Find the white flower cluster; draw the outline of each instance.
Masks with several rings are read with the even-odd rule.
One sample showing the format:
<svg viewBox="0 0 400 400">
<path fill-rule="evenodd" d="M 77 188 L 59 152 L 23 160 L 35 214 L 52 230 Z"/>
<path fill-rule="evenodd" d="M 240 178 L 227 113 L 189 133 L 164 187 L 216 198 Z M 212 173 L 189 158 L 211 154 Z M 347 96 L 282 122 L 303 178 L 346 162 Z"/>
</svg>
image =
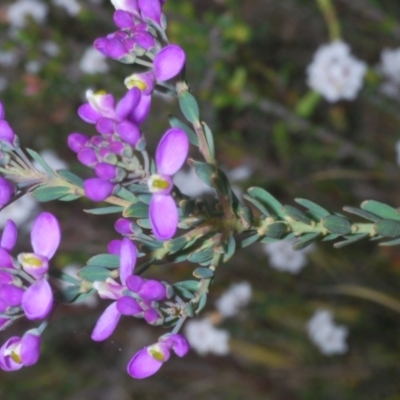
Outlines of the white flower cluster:
<svg viewBox="0 0 400 400">
<path fill-rule="evenodd" d="M 335 102 L 342 99 L 349 100 L 354 100 L 363 84 L 363 80 L 367 67 L 365 63 L 358 60 L 350 54 L 350 49 L 348 45 L 341 41 L 335 41 L 331 43 L 320 47 L 315 54 L 312 63 L 307 67 L 308 84 L 312 89 L 321 94 L 324 98 L 330 102 Z"/>
<path fill-rule="evenodd" d="M 278 241 L 264 244 L 263 247 L 264 252 L 268 254 L 269 258 L 269 263 L 271 267 L 280 271 L 283 271 L 295 274 L 299 273 L 307 263 L 307 254 L 311 252 L 314 248 L 313 244 L 301 250 L 293 250 L 292 246 L 294 242 L 290 240 L 281 240 L 283 241 Z"/>
<path fill-rule="evenodd" d="M 185 335 L 190 345 L 198 354 L 203 355 L 210 353 L 222 356 L 229 354 L 229 343 L 230 335 L 228 331 L 216 328 L 209 316 L 199 320 L 191 320 L 186 323 L 185 328 Z M 219 320 L 237 315 L 240 309 L 248 304 L 251 298 L 252 290 L 250 283 L 246 282 L 240 282 L 242 283 L 232 284 L 228 290 L 224 292 L 220 298 L 215 303 L 216 307 L 219 312 Z"/>
<path fill-rule="evenodd" d="M 398 48 L 393 50 L 389 49 L 384 49 L 381 54 L 381 61 L 380 70 L 383 76 L 396 85 L 400 85 L 400 48 Z"/>
<path fill-rule="evenodd" d="M 48 13 L 48 6 L 40 0 L 18 0 L 9 6 L 7 10 L 7 18 L 12 27 L 17 28 L 21 28 L 26 27 L 27 17 L 31 17 L 34 21 L 40 24 L 45 21 Z"/>
<path fill-rule="evenodd" d="M 80 61 L 79 67 L 83 73 L 90 74 L 95 74 L 99 73 L 103 74 L 109 72 L 109 67 L 106 61 L 107 58 L 93 47 L 88 47 L 85 51 Z"/>
<path fill-rule="evenodd" d="M 348 334 L 348 329 L 344 326 L 335 325 L 332 312 L 321 309 L 316 311 L 307 324 L 307 330 L 310 338 L 319 348 L 321 352 L 325 355 L 342 354 L 348 351 L 348 347 L 346 342 L 346 338 Z"/>
<path fill-rule="evenodd" d="M 81 5 L 76 1 L 78 0 L 53 0 L 53 4 L 57 6 L 63 7 L 70 16 L 75 16 L 79 14 L 81 10 Z"/>
</svg>

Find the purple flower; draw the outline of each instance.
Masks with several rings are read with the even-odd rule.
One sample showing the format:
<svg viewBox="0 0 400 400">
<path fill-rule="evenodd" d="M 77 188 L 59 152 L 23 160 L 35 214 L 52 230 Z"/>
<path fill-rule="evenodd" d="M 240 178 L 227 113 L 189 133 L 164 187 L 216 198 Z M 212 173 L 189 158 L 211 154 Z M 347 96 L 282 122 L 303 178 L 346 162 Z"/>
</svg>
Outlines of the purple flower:
<svg viewBox="0 0 400 400">
<path fill-rule="evenodd" d="M 16 336 L 9 338 L 0 349 L 0 368 L 6 371 L 12 371 L 17 370 L 25 366 L 30 366 L 35 364 L 38 360 L 40 355 L 41 339 L 40 333 L 35 329 L 25 332 L 22 338 Z"/>
<path fill-rule="evenodd" d="M 189 347 L 187 340 L 181 335 L 177 334 L 168 334 L 159 338 L 158 342 L 150 346 L 144 348 L 134 355 L 127 367 L 127 371 L 133 378 L 140 379 L 146 378 L 154 374 L 161 368 L 162 364 L 170 359 L 170 350 L 172 349 L 178 357 L 182 357 L 187 354 Z"/>
<path fill-rule="evenodd" d="M 2 141 L 7 143 L 13 147 L 16 145 L 17 138 L 14 132 L 8 122 L 4 119 L 5 117 L 5 112 L 3 104 L 0 101 L 0 142 Z"/>
<path fill-rule="evenodd" d="M 183 49 L 176 45 L 170 45 L 163 48 L 156 56 L 153 63 L 153 69 L 155 77 L 158 81 L 166 81 L 174 77 L 181 72 L 186 61 L 186 57 L 185 53 Z"/>
<path fill-rule="evenodd" d="M 24 293 L 22 297 L 22 307 L 25 313 L 26 317 L 30 320 L 36 320 L 45 318 L 51 310 L 53 303 L 53 294 L 50 285 L 46 279 L 41 279 L 32 284 Z"/>
<path fill-rule="evenodd" d="M 48 271 L 49 265 L 49 261 L 55 253 L 60 243 L 61 237 L 61 229 L 58 220 L 52 214 L 45 212 L 39 215 L 35 220 L 31 232 L 31 242 L 34 253 L 22 253 L 18 255 L 18 260 L 25 271 L 36 279 L 42 279 Z"/>
<path fill-rule="evenodd" d="M 112 193 L 116 185 L 106 180 L 98 178 L 90 178 L 84 181 L 84 186 L 85 194 L 90 200 L 98 202 L 103 201 L 112 194 Z"/>
<path fill-rule="evenodd" d="M 14 194 L 15 192 L 15 186 L 10 182 L 4 178 L 0 176 L 0 207 L 2 207 L 8 203 Z M 0 123 L 1 125 L 1 121 L 0 119 Z M 0 129 L 1 131 L 1 127 L 0 125 Z M 1 141 L 1 136 L 0 139 Z"/>
<path fill-rule="evenodd" d="M 149 179 L 148 184 L 149 189 L 153 194 L 149 208 L 149 217 L 153 232 L 156 238 L 160 240 L 167 240 L 174 236 L 179 221 L 178 212 L 174 199 L 170 194 L 173 187 L 172 177 L 181 167 L 187 158 L 189 147 L 189 142 L 185 132 L 177 128 L 170 128 L 162 137 L 157 147 L 155 161 L 157 169 L 157 174 L 152 175 Z"/>
</svg>

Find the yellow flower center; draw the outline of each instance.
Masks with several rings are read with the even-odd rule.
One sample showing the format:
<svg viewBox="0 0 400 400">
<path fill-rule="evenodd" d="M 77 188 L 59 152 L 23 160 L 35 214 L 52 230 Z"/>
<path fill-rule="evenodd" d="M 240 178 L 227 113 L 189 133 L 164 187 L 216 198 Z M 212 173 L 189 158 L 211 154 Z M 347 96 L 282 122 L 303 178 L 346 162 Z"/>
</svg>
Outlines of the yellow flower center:
<svg viewBox="0 0 400 400">
<path fill-rule="evenodd" d="M 125 86 L 129 89 L 133 89 L 131 88 L 136 87 L 138 88 L 142 91 L 147 89 L 147 86 L 145 82 L 134 75 L 130 75 L 132 76 L 127 77 L 124 81 Z"/>
<path fill-rule="evenodd" d="M 159 346 L 156 344 L 154 345 L 149 347 L 148 350 L 149 354 L 155 359 L 158 361 L 163 362 L 165 358 L 165 357 Z"/>
</svg>

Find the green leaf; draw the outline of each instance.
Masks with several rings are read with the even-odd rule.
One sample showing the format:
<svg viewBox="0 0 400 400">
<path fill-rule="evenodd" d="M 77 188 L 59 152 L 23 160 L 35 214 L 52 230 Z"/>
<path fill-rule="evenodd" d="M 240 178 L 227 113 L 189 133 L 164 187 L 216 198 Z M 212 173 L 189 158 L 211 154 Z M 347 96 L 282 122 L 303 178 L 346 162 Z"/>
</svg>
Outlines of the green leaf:
<svg viewBox="0 0 400 400">
<path fill-rule="evenodd" d="M 180 250 L 186 245 L 187 241 L 187 239 L 183 236 L 182 236 L 171 240 L 164 242 L 164 247 L 169 250 L 170 253 L 174 253 Z"/>
<path fill-rule="evenodd" d="M 248 188 L 248 192 L 251 197 L 257 200 L 267 207 L 273 214 L 282 218 L 286 217 L 282 210 L 282 204 L 274 197 L 268 192 L 261 188 L 256 187 Z"/>
<path fill-rule="evenodd" d="M 186 133 L 191 144 L 198 147 L 199 145 L 198 139 L 196 133 L 189 127 L 184 123 L 177 118 L 173 116 L 169 116 L 169 120 L 171 127 L 179 128 L 183 130 Z"/>
<path fill-rule="evenodd" d="M 183 114 L 188 121 L 194 124 L 194 123 L 198 123 L 200 118 L 199 113 L 199 108 L 197 102 L 195 98 L 190 92 L 186 91 L 181 91 L 178 97 L 180 108 Z"/>
<path fill-rule="evenodd" d="M 192 292 L 196 292 L 199 288 L 200 286 L 200 282 L 196 280 L 186 280 L 188 281 L 184 281 L 178 282 L 172 285 L 174 287 L 184 288 Z"/>
<path fill-rule="evenodd" d="M 188 216 L 194 211 L 195 207 L 195 201 L 191 199 L 185 200 L 187 199 L 180 201 L 179 205 L 182 212 L 182 215 L 186 217 Z"/>
<path fill-rule="evenodd" d="M 115 194 L 119 197 L 130 202 L 135 203 L 138 201 L 137 197 L 130 191 L 123 187 L 121 187 L 119 191 Z"/>
<path fill-rule="evenodd" d="M 82 197 L 82 196 L 74 194 L 69 194 L 65 196 L 58 199 L 58 200 L 67 202 L 72 201 L 74 201 Z"/>
<path fill-rule="evenodd" d="M 44 170 L 47 174 L 53 177 L 56 177 L 57 175 L 53 170 L 37 152 L 31 149 L 27 148 L 26 149 L 26 150 L 29 154 Z"/>
<path fill-rule="evenodd" d="M 333 233 L 343 235 L 347 235 L 347 234 L 351 233 L 351 231 L 352 225 L 350 221 L 345 218 L 334 215 L 330 215 L 325 217 L 321 220 L 321 222 L 324 228 Z"/>
<path fill-rule="evenodd" d="M 61 186 L 57 187 L 49 187 L 39 186 L 39 187 L 35 189 L 31 192 L 31 196 L 36 200 L 40 202 L 45 202 L 59 199 L 67 195 L 71 192 L 70 188 Z"/>
<path fill-rule="evenodd" d="M 128 218 L 130 217 L 135 218 L 147 218 L 149 214 L 149 209 L 148 205 L 141 202 L 137 202 L 137 203 L 132 204 L 127 208 L 125 209 L 123 213 L 123 217 Z"/>
<path fill-rule="evenodd" d="M 49 272 L 49 275 L 65 282 L 75 285 L 79 285 L 80 283 L 80 281 L 74 277 L 66 273 L 62 270 L 51 268 L 50 268 L 48 274 Z"/>
<path fill-rule="evenodd" d="M 285 223 L 281 222 L 278 222 L 268 225 L 266 235 L 272 238 L 277 239 L 282 238 L 287 232 L 287 226 Z"/>
<path fill-rule="evenodd" d="M 188 258 L 188 260 L 194 263 L 202 263 L 208 261 L 210 261 L 212 259 L 214 252 L 212 248 L 207 248 L 209 249 L 201 250 L 197 251 L 191 254 Z"/>
<path fill-rule="evenodd" d="M 119 206 L 110 206 L 106 207 L 103 207 L 86 210 L 84 211 L 87 213 L 95 215 L 103 215 L 117 213 L 122 213 L 124 209 L 123 207 Z"/>
<path fill-rule="evenodd" d="M 142 218 L 144 219 L 139 219 L 137 220 L 137 224 L 142 228 L 147 229 L 151 229 L 152 226 L 151 225 L 150 219 L 146 218 Z"/>
<path fill-rule="evenodd" d="M 374 229 L 377 233 L 378 234 L 383 236 L 384 237 L 394 238 L 400 236 L 400 221 L 392 220 L 388 219 L 384 219 L 379 221 L 374 224 Z"/>
<path fill-rule="evenodd" d="M 380 220 L 380 218 L 366 211 L 353 207 L 352 207 L 347 206 L 343 207 L 343 210 L 349 213 L 359 216 L 363 218 L 371 221 L 376 222 Z"/>
<path fill-rule="evenodd" d="M 228 242 L 224 247 L 225 253 L 223 257 L 223 261 L 226 262 L 234 255 L 236 248 L 236 244 L 235 239 L 232 234 L 229 238 Z"/>
<path fill-rule="evenodd" d="M 90 265 L 100 266 L 113 269 L 115 268 L 119 268 L 120 257 L 116 255 L 110 254 L 100 254 L 90 258 L 87 262 L 88 267 Z"/>
<path fill-rule="evenodd" d="M 65 303 L 71 303 L 81 294 L 80 290 L 80 285 L 76 286 L 72 285 L 67 287 L 59 289 L 56 296 L 56 300 Z"/>
<path fill-rule="evenodd" d="M 214 158 L 215 160 L 215 149 L 214 140 L 212 132 L 208 126 L 205 122 L 202 122 L 202 124 L 204 131 L 206 139 L 210 154 L 213 160 Z"/>
<path fill-rule="evenodd" d="M 198 267 L 200 268 L 196 268 L 193 272 L 193 276 L 199 279 L 208 279 L 213 277 L 214 276 L 214 272 L 208 268 L 204 268 Z"/>
<path fill-rule="evenodd" d="M 71 303 L 76 304 L 82 302 L 90 296 L 94 294 L 97 291 L 93 289 L 91 289 L 91 290 L 85 293 L 82 293 L 77 296 Z"/>
<path fill-rule="evenodd" d="M 260 237 L 261 236 L 257 233 L 253 233 L 253 234 L 244 239 L 243 239 L 237 243 L 237 247 L 240 248 L 244 248 L 258 241 Z"/>
<path fill-rule="evenodd" d="M 60 176 L 64 179 L 68 181 L 81 188 L 83 188 L 83 185 L 84 181 L 79 177 L 68 170 L 61 169 L 63 170 L 58 170 L 57 173 Z"/>
<path fill-rule="evenodd" d="M 127 187 L 128 189 L 128 190 L 134 193 L 148 193 L 149 190 L 147 185 L 135 184 L 131 184 Z"/>
<path fill-rule="evenodd" d="M 335 240 L 341 236 L 342 235 L 336 234 L 329 234 L 325 236 L 321 241 L 330 241 Z"/>
<path fill-rule="evenodd" d="M 317 232 L 315 233 L 309 233 L 302 235 L 299 239 L 292 247 L 295 250 L 299 250 L 304 248 L 308 246 L 316 240 L 321 234 Z"/>
<path fill-rule="evenodd" d="M 207 302 L 207 293 L 203 293 L 199 301 L 198 306 L 196 312 L 197 315 L 205 306 Z"/>
<path fill-rule="evenodd" d="M 86 281 L 92 282 L 97 281 L 104 281 L 111 276 L 111 274 L 109 270 L 103 267 L 91 265 L 90 265 L 80 269 L 77 274 L 80 278 Z"/>
<path fill-rule="evenodd" d="M 399 245 L 400 243 L 400 238 L 398 238 L 390 241 L 379 243 L 379 246 L 392 246 Z"/>
<path fill-rule="evenodd" d="M 195 169 L 195 171 L 199 178 L 210 187 L 213 187 L 212 179 L 216 177 L 217 172 L 214 166 L 210 164 L 207 163 L 190 160 L 190 165 L 192 165 Z"/>
<path fill-rule="evenodd" d="M 297 104 L 295 109 L 295 113 L 301 117 L 306 118 L 310 117 L 313 113 L 316 107 L 319 103 L 321 99 L 321 95 L 317 92 L 313 90 L 310 90 L 307 94 L 302 97 Z"/>
<path fill-rule="evenodd" d="M 309 225 L 311 224 L 312 220 L 307 217 L 304 213 L 296 208 L 289 205 L 285 205 L 282 209 L 282 212 L 289 217 L 295 220 L 296 221 Z"/>
<path fill-rule="evenodd" d="M 325 209 L 317 204 L 309 200 L 305 199 L 301 199 L 297 198 L 299 199 L 295 199 L 296 202 L 309 210 L 310 215 L 317 220 L 320 220 L 325 217 L 330 215 L 330 212 Z"/>
<path fill-rule="evenodd" d="M 252 203 L 264 216 L 268 217 L 270 214 L 266 207 L 261 203 L 257 200 L 248 195 L 244 194 L 243 197 L 245 199 Z"/>
<path fill-rule="evenodd" d="M 350 236 L 346 236 L 346 238 L 347 240 L 340 242 L 334 244 L 334 247 L 337 248 L 341 248 L 347 245 L 349 245 L 369 236 L 369 234 L 367 233 L 363 233 L 361 234 L 357 234 Z"/>
<path fill-rule="evenodd" d="M 153 196 L 152 194 L 140 194 L 139 196 L 138 194 L 138 199 L 143 203 L 149 205 Z"/>
<path fill-rule="evenodd" d="M 400 215 L 397 211 L 397 210 L 391 207 L 390 206 L 380 202 L 372 200 L 367 200 L 362 203 L 361 206 L 362 209 L 371 213 L 378 216 L 379 217 L 385 219 L 392 219 L 400 221 Z"/>
</svg>

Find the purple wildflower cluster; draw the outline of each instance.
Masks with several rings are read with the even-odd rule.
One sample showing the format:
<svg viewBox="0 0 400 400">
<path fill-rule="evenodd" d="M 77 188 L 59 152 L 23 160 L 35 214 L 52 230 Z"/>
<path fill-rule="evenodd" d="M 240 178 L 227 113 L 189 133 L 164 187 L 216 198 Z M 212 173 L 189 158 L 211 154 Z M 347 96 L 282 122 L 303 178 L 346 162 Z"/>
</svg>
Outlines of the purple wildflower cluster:
<svg viewBox="0 0 400 400">
<path fill-rule="evenodd" d="M 16 319 L 24 316 L 28 319 L 33 321 L 45 319 L 49 314 L 53 305 L 53 293 L 48 280 L 49 261 L 55 253 L 59 245 L 61 237 L 61 231 L 58 221 L 52 214 L 44 212 L 38 216 L 34 222 L 31 232 L 31 241 L 33 252 L 19 254 L 16 259 L 11 256 L 11 252 L 14 248 L 18 237 L 17 227 L 13 221 L 7 220 L 0 242 L 0 329 L 4 329 Z M 0 348 L 0 368 L 7 371 L 19 369 L 23 366 L 30 366 L 37 362 L 40 353 L 41 337 L 39 329 L 34 329 L 25 333 L 22 338 L 13 336 Z"/>
<path fill-rule="evenodd" d="M 164 317 L 159 312 L 158 302 L 166 300 L 170 297 L 168 286 L 164 283 L 154 280 L 142 278 L 134 274 L 137 257 L 137 249 L 133 242 L 127 238 L 121 240 L 114 240 L 109 245 L 110 253 L 119 255 L 120 259 L 119 275 L 120 283 L 110 278 L 105 281 L 96 281 L 92 284 L 102 299 L 109 299 L 113 301 L 100 316 L 92 333 L 91 338 L 96 341 L 102 341 L 108 338 L 114 331 L 122 315 L 142 318 L 151 325 L 161 325 Z M 141 350 L 133 357 L 128 366 L 128 373 L 135 378 L 144 378 L 154 373 L 160 368 L 161 364 L 169 358 L 169 349 L 173 348 L 177 355 L 183 356 L 188 350 L 186 339 L 179 335 L 171 335 L 161 339 L 160 350 L 156 353 L 152 346 Z M 147 361 L 144 361 L 144 353 L 146 353 Z M 165 355 L 160 358 L 159 352 Z"/>
</svg>

